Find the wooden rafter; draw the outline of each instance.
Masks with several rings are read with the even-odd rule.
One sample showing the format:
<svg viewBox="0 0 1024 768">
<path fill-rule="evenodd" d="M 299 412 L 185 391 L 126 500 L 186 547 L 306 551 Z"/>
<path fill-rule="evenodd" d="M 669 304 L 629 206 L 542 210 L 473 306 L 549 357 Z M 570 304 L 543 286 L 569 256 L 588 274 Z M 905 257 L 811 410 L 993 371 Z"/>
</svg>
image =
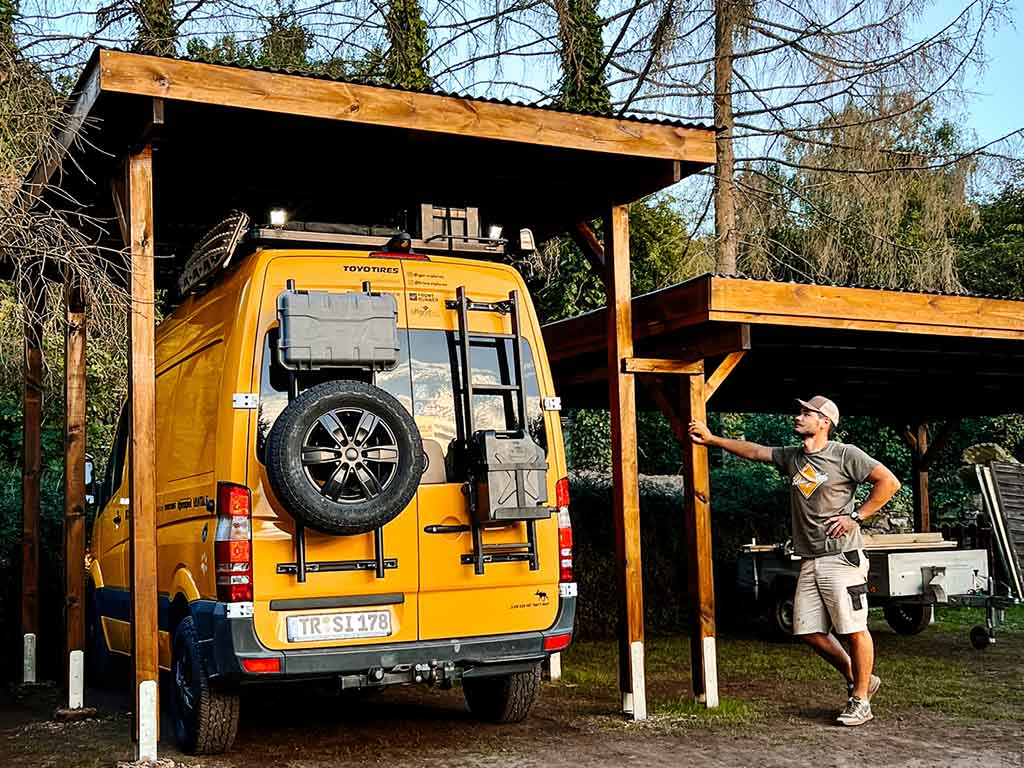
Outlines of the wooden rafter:
<svg viewBox="0 0 1024 768">
<path fill-rule="evenodd" d="M 729 353 L 706 381 L 704 391 L 705 403 L 709 400 L 717 389 L 722 384 L 743 358 L 745 354 L 745 350 Z"/>
<path fill-rule="evenodd" d="M 652 373 L 686 375 L 702 375 L 704 371 L 703 361 L 687 361 L 659 358 L 644 358 L 630 357 L 623 360 L 622 371 L 626 373 Z"/>
</svg>

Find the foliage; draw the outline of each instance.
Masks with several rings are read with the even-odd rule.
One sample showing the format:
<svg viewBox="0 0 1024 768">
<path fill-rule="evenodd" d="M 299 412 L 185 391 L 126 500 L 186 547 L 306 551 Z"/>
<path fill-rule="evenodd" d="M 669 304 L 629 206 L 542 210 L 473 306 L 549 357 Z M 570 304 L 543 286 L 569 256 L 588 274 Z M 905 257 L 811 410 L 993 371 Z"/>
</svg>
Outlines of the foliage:
<svg viewBox="0 0 1024 768">
<path fill-rule="evenodd" d="M 977 227 L 962 233 L 957 263 L 958 274 L 965 289 L 975 293 L 1024 298 L 1024 171 L 1006 187 L 979 206 L 979 219 Z"/>
<path fill-rule="evenodd" d="M 423 10 L 418 0 L 390 0 L 385 15 L 386 32 L 390 45 L 383 59 L 383 79 L 387 84 L 417 90 L 428 89 L 432 83 L 425 69 L 425 62 L 429 49 L 426 21 L 423 17 Z"/>
<path fill-rule="evenodd" d="M 139 0 L 131 6 L 137 16 L 138 24 L 136 35 L 136 50 L 146 53 L 165 55 L 175 55 L 178 26 L 174 16 L 174 0 Z"/>
<path fill-rule="evenodd" d="M 555 4 L 559 30 L 559 50 L 562 72 L 558 101 L 559 106 L 567 110 L 589 113 L 606 114 L 611 112 L 611 95 L 606 83 L 604 46 L 602 38 L 603 21 L 598 12 L 596 0 L 558 0 Z"/>
</svg>

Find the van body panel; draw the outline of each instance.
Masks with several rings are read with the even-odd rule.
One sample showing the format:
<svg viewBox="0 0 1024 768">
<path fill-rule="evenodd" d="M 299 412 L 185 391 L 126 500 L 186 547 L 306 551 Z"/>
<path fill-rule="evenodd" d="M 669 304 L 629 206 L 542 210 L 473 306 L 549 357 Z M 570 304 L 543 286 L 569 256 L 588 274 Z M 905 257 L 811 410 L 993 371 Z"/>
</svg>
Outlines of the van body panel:
<svg viewBox="0 0 1024 768">
<path fill-rule="evenodd" d="M 526 562 L 489 563 L 481 576 L 461 560 L 473 550 L 471 533 L 428 534 L 425 527 L 471 524 L 464 480 L 447 462 L 448 448 L 457 437 L 454 414 L 458 408 L 457 313 L 444 305 L 461 285 L 473 301 L 504 301 L 511 289 L 519 292 L 531 435 L 536 428 L 548 454 L 548 505 L 555 505 L 555 483 L 567 473 L 558 413 L 540 409 L 540 399 L 554 393 L 539 326 L 522 279 L 512 267 L 445 257 L 423 260 L 382 258 L 361 251 L 259 250 L 234 265 L 204 293 L 187 298 L 158 328 L 156 344 L 158 587 L 161 594 L 160 665 L 166 668 L 170 659 L 170 607 L 179 596 L 188 602 L 212 655 L 236 643 L 234 657 L 282 654 L 304 676 L 328 662 L 340 672 L 384 649 L 401 648 L 402 659 L 452 644 L 455 662 L 469 664 L 540 658 L 542 634 L 571 625 L 575 604 L 559 598 L 557 515 L 537 521 L 539 568 L 532 572 Z M 401 357 L 395 369 L 377 373 L 374 382 L 396 397 L 414 416 L 432 465 L 408 507 L 383 528 L 384 557 L 398 561 L 380 580 L 373 571 L 309 571 L 304 584 L 278 566 L 295 563 L 295 520 L 271 492 L 261 454 L 263 440 L 288 397 L 270 373 L 270 344 L 277 325 L 276 300 L 290 278 L 299 290 L 360 291 L 368 281 L 372 290 L 396 295 Z M 220 482 L 246 485 L 252 498 L 253 617 L 228 619 L 223 603 L 217 603 L 214 545 L 217 527 L 216 492 Z M 128 535 L 131 510 L 120 501 L 128 496 L 127 448 L 123 449 L 123 473 L 93 525 L 92 548 L 98 589 L 128 591 Z M 315 607 L 342 599 L 390 612 L 393 630 L 389 637 L 290 643 L 286 624 L 290 616 L 319 616 L 365 609 Z M 330 536 L 306 528 L 307 564 L 374 559 L 374 535 Z M 497 342 L 473 353 L 474 376 L 496 376 L 512 349 Z M 101 625 L 110 648 L 129 653 L 130 631 L 124 616 L 103 615 Z M 509 316 L 491 312 L 470 312 L 470 329 L 477 334 L 510 333 Z M 484 530 L 485 543 L 526 542 L 525 522 Z M 461 638 L 474 638 L 489 656 L 458 661 Z M 481 423 L 500 421 L 509 408 L 481 399 Z M 258 409 L 233 408 L 233 394 L 259 394 Z M 215 676 L 236 677 L 241 667 L 220 662 Z M 502 637 L 529 638 L 530 655 L 522 655 L 522 640 L 498 641 Z M 396 656 L 388 650 L 380 663 Z"/>
</svg>

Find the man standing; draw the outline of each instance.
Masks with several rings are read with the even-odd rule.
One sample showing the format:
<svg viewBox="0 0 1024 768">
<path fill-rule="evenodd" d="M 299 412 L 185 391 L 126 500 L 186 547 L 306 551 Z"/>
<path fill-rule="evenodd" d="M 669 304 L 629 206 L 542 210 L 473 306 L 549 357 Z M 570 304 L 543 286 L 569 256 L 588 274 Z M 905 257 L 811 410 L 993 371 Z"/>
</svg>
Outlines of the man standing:
<svg viewBox="0 0 1024 768">
<path fill-rule="evenodd" d="M 701 420 L 689 423 L 689 435 L 696 444 L 721 448 L 740 457 L 774 464 L 791 483 L 791 524 L 794 553 L 803 559 L 794 601 L 794 632 L 844 676 L 848 686 L 848 703 L 836 721 L 845 726 L 859 726 L 873 718 L 869 701 L 880 686 L 880 679 L 872 673 L 875 647 L 867 627 L 867 561 L 860 523 L 875 514 L 901 487 L 893 472 L 859 448 L 828 439 L 840 420 L 837 405 L 821 395 L 808 401 L 796 400 L 802 408 L 794 423 L 795 434 L 802 439 L 802 445 L 774 448 L 713 435 Z M 870 496 L 858 507 L 853 496 L 859 484 L 866 481 L 873 485 Z M 851 651 L 848 655 L 833 633 L 848 637 Z"/>
</svg>

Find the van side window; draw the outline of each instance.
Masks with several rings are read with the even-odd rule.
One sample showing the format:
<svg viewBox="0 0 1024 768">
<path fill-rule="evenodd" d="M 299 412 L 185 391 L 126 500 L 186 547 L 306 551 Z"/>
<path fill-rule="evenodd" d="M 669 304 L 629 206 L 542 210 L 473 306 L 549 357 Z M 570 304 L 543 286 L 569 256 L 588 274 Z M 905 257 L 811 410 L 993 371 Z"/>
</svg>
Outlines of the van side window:
<svg viewBox="0 0 1024 768">
<path fill-rule="evenodd" d="M 122 483 L 128 434 L 128 426 L 129 406 L 127 402 L 122 407 L 116 429 L 114 442 L 108 457 L 105 472 L 99 490 L 97 508 L 102 510 Z"/>
</svg>

